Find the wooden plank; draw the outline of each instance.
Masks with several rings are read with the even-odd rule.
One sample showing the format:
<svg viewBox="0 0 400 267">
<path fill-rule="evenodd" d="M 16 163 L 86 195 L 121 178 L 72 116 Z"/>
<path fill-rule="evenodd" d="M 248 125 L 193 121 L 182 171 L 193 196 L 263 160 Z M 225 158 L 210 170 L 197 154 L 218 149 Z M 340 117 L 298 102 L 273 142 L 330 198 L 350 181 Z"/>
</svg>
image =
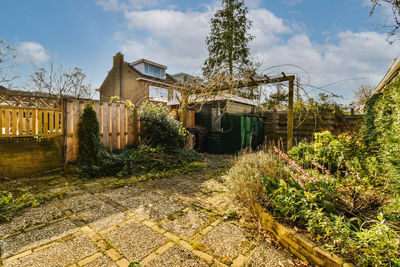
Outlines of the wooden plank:
<svg viewBox="0 0 400 267">
<path fill-rule="evenodd" d="M 74 116 L 74 105 L 73 101 L 70 101 L 66 102 L 66 115 L 65 113 L 66 125 L 65 148 L 65 154 L 66 152 L 65 158 L 65 162 L 69 162 L 73 161 L 73 128 L 74 124 L 73 120 Z"/>
<path fill-rule="evenodd" d="M 48 121 L 49 127 L 49 135 L 54 135 L 54 111 L 50 110 L 48 112 L 49 123 Z"/>
<path fill-rule="evenodd" d="M 55 119 L 54 124 L 55 134 L 58 135 L 60 134 L 59 130 L 60 120 L 60 112 L 58 111 L 56 111 L 54 112 L 55 116 L 54 114 Z"/>
<path fill-rule="evenodd" d="M 60 130 L 60 135 L 63 135 L 64 133 L 64 108 L 62 108 L 60 112 L 60 128 L 59 126 Z M 63 102 L 66 103 L 68 102 Z"/>
<path fill-rule="evenodd" d="M 43 110 L 43 132 L 44 136 L 48 136 L 49 134 L 49 115 L 48 110 Z"/>
<path fill-rule="evenodd" d="M 31 130 L 31 111 L 30 109 L 26 109 L 25 112 L 24 129 L 25 133 L 24 131 L 25 136 L 30 136 L 32 135 Z"/>
<path fill-rule="evenodd" d="M 127 108 L 125 105 L 121 105 L 120 108 L 121 109 L 120 116 L 120 149 L 125 149 L 127 144 L 126 142 L 127 140 Z"/>
<path fill-rule="evenodd" d="M 130 108 L 128 113 L 129 118 L 128 125 L 128 145 L 132 145 L 136 143 L 137 139 L 137 117 L 136 108 Z"/>
<path fill-rule="evenodd" d="M 106 147 L 110 148 L 109 134 L 110 130 L 110 105 L 107 103 L 105 103 L 101 106 L 103 106 L 103 145 Z"/>
<path fill-rule="evenodd" d="M 12 110 L 11 119 L 11 136 L 17 136 L 16 131 L 17 133 L 17 109 L 12 109 L 11 112 Z"/>
<path fill-rule="evenodd" d="M 72 160 L 74 160 L 77 158 L 78 152 L 78 137 L 77 135 L 78 127 L 80 112 L 80 104 L 78 100 L 73 100 L 73 108 L 72 127 L 72 137 L 73 135 L 72 144 Z"/>
<path fill-rule="evenodd" d="M 23 116 L 24 110 L 22 109 L 17 109 L 19 110 L 15 110 L 17 117 L 17 129 L 15 135 L 22 136 L 23 134 Z"/>
<path fill-rule="evenodd" d="M 100 139 L 101 143 L 104 143 L 104 137 L 103 135 L 104 131 L 103 127 L 104 127 L 103 119 L 104 121 L 103 104 L 104 103 L 99 103 L 99 114 L 98 112 L 99 118 L 99 123 Z"/>
<path fill-rule="evenodd" d="M 7 137 L 10 136 L 10 130 L 11 122 L 10 120 L 11 116 L 10 109 L 6 109 L 4 110 L 5 114 L 5 135 L 3 135 Z"/>
<path fill-rule="evenodd" d="M 41 110 L 37 110 L 37 131 L 39 136 L 43 135 L 43 111 Z"/>
<path fill-rule="evenodd" d="M 112 136 L 111 135 L 112 150 L 118 149 L 118 131 L 119 127 L 118 122 L 118 116 L 117 103 L 112 103 L 111 106 L 111 112 L 112 120 L 111 124 L 112 126 L 111 130 Z M 119 105 L 118 106 L 119 108 Z"/>
</svg>

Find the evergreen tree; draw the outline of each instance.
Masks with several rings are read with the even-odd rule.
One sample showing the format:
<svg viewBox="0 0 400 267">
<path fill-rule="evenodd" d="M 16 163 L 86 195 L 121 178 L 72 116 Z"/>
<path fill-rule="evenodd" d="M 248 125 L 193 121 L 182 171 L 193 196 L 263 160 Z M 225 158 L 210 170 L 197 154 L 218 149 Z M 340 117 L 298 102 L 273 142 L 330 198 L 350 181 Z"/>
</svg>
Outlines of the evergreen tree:
<svg viewBox="0 0 400 267">
<path fill-rule="evenodd" d="M 248 45 L 249 42 L 255 38 L 249 32 L 252 22 L 247 17 L 248 11 L 242 0 L 222 0 L 222 9 L 217 11 L 211 21 L 211 31 L 205 42 L 208 46 L 209 58 L 204 62 L 203 73 L 206 77 L 211 74 L 227 74 L 231 76 L 237 73 L 247 73 L 253 71 L 253 65 L 250 59 L 250 51 Z"/>
</svg>

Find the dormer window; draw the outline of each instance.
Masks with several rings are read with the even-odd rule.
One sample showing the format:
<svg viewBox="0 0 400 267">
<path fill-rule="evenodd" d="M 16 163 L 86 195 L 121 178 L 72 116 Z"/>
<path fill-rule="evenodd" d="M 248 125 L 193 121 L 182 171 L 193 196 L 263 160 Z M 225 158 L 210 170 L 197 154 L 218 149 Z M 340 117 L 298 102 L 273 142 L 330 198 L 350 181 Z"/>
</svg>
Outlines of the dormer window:
<svg viewBox="0 0 400 267">
<path fill-rule="evenodd" d="M 161 68 L 145 63 L 145 74 L 147 74 L 147 75 L 163 79 L 165 76 L 165 70 Z"/>
<path fill-rule="evenodd" d="M 162 65 L 145 59 L 142 59 L 130 64 L 142 73 L 156 78 L 165 79 L 165 71 L 167 67 Z"/>
</svg>

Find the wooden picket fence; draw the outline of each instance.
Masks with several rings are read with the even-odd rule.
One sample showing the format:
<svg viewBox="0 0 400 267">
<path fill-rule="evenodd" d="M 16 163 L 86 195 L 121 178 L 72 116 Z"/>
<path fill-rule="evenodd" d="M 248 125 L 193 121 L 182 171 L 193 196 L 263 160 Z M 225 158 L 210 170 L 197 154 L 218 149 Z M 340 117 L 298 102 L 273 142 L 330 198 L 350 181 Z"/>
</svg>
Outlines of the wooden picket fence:
<svg viewBox="0 0 400 267">
<path fill-rule="evenodd" d="M 111 150 L 118 150 L 123 149 L 130 145 L 135 143 L 138 139 L 138 132 L 139 124 L 137 119 L 136 110 L 124 104 L 103 102 L 88 100 L 83 101 L 74 99 L 70 99 L 65 101 L 64 105 L 65 119 L 65 157 L 66 162 L 74 161 L 77 157 L 78 153 L 78 124 L 84 109 L 89 103 L 93 105 L 93 108 L 96 113 L 99 123 L 101 142 Z"/>
<path fill-rule="evenodd" d="M 63 131 L 62 100 L 58 99 L 26 96 L 6 95 L 0 95 L 0 137 L 29 137 L 33 136 L 46 137 L 62 135 Z"/>
</svg>

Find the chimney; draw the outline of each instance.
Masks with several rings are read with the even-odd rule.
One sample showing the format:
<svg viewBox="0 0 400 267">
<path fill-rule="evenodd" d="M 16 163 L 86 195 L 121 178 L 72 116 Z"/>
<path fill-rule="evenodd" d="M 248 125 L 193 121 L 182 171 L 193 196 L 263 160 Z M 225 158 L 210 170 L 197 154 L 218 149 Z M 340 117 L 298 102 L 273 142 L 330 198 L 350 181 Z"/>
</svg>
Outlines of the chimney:
<svg viewBox="0 0 400 267">
<path fill-rule="evenodd" d="M 116 96 L 121 97 L 121 93 L 122 75 L 122 70 L 121 70 L 123 62 L 124 62 L 124 58 L 123 54 L 120 53 L 122 52 L 118 52 L 113 58 L 114 79 L 114 89 L 113 96 Z"/>
</svg>

